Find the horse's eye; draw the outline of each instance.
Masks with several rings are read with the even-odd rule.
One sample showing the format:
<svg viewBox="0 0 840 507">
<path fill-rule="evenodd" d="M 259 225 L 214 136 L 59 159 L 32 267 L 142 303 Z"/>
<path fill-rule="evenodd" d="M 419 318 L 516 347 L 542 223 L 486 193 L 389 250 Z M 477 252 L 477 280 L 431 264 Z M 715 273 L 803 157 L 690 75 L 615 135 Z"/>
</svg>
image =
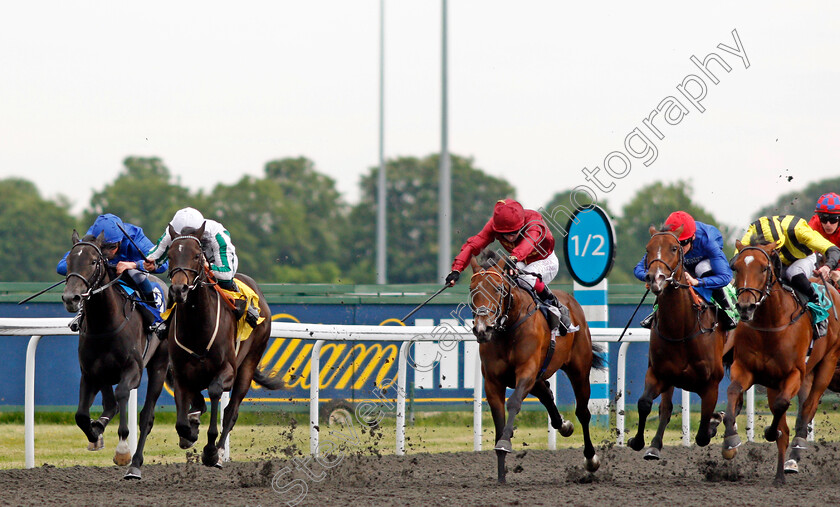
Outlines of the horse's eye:
<svg viewBox="0 0 840 507">
<path fill-rule="evenodd" d="M 672 252 L 676 252 L 678 249 L 678 247 L 676 246 L 672 246 L 671 249 Z"/>
</svg>

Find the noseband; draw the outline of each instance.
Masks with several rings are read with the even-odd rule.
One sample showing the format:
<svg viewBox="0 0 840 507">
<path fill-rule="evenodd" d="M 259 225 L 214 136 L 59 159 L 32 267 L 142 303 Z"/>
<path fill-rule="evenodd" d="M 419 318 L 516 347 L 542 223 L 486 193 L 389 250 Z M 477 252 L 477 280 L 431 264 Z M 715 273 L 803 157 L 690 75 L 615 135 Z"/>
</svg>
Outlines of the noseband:
<svg viewBox="0 0 840 507">
<path fill-rule="evenodd" d="M 205 269 L 196 269 L 189 267 L 179 267 L 170 267 L 168 275 L 171 281 L 174 275 L 180 272 L 184 273 L 188 281 L 187 288 L 188 292 L 193 290 L 200 284 L 202 283 L 205 277 Z M 170 245 L 170 249 L 174 246 L 176 242 L 184 240 L 193 240 L 197 243 L 201 252 L 201 243 L 199 239 L 193 236 L 186 235 L 175 238 Z M 193 282 L 189 283 L 191 274 Z"/>
<path fill-rule="evenodd" d="M 684 261 L 684 253 L 682 248 L 676 235 L 671 232 L 663 232 L 654 233 L 651 237 L 666 235 L 673 237 L 677 241 L 679 256 L 676 266 L 672 267 L 665 261 L 659 257 L 647 261 L 645 267 L 646 272 L 649 272 L 651 266 L 657 262 L 664 264 L 669 271 L 669 275 L 665 280 L 666 283 L 671 283 L 676 288 L 689 288 L 691 285 L 681 283 L 678 279 L 679 277 L 675 276 L 678 272 L 682 272 Z"/>
<path fill-rule="evenodd" d="M 767 272 L 764 286 L 762 290 L 757 289 L 753 287 L 740 287 L 736 288 L 736 296 L 739 297 L 745 292 L 752 294 L 756 300 L 756 306 L 760 306 L 763 301 L 768 297 L 774 284 L 778 279 L 778 275 L 776 275 L 774 267 L 775 267 L 774 258 L 769 255 L 766 251 L 758 247 L 752 246 L 747 246 L 740 251 L 732 263 L 734 264 L 743 253 L 749 250 L 754 250 L 759 251 L 764 255 L 767 260 L 767 266 L 764 270 Z M 778 257 L 775 258 L 778 262 Z"/>
<path fill-rule="evenodd" d="M 503 331 L 508 318 L 507 313 L 511 307 L 512 291 L 508 287 L 504 276 L 500 273 L 494 270 L 483 270 L 472 275 L 471 280 L 477 276 L 485 274 L 491 274 L 499 277 L 502 281 L 501 290 L 499 291 L 499 286 L 493 286 L 499 293 L 499 298 L 495 310 L 491 310 L 490 308 L 484 305 L 477 307 L 473 304 L 473 298 L 471 293 L 470 306 L 475 317 L 485 316 L 492 314 L 496 315 L 494 321 L 490 326 L 491 330 Z M 479 290 L 477 286 L 472 292 Z M 504 311 L 501 310 L 504 306 Z"/>
</svg>

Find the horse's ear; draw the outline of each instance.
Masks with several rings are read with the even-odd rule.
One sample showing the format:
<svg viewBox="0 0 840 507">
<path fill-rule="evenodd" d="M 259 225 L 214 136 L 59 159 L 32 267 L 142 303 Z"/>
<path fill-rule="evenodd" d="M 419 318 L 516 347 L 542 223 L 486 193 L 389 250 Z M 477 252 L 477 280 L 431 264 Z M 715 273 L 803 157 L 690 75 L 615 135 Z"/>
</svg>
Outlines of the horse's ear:
<svg viewBox="0 0 840 507">
<path fill-rule="evenodd" d="M 470 259 L 470 266 L 474 274 L 480 271 L 481 268 L 480 265 L 473 255 Z"/>
<path fill-rule="evenodd" d="M 736 239 L 735 245 L 736 247 L 736 251 L 738 251 L 742 250 L 744 246 L 740 239 Z"/>
<path fill-rule="evenodd" d="M 681 225 L 676 229 L 672 231 L 678 239 L 682 232 L 683 232 L 684 226 Z"/>
<path fill-rule="evenodd" d="M 71 238 L 73 244 L 75 244 L 79 242 L 80 240 L 78 233 L 74 228 L 73 231 Z"/>
<path fill-rule="evenodd" d="M 171 240 L 172 239 L 177 238 L 178 234 L 174 229 L 170 223 L 168 226 L 168 232 Z"/>
<path fill-rule="evenodd" d="M 95 243 L 98 245 L 96 246 L 101 246 L 104 242 L 104 231 L 101 231 L 97 237 L 96 236 Z"/>
<path fill-rule="evenodd" d="M 649 229 L 649 232 L 651 236 L 655 235 L 658 232 L 655 226 L 651 225 Z"/>
<path fill-rule="evenodd" d="M 194 231 L 193 235 L 199 238 L 200 239 L 203 237 L 205 229 L 206 224 L 205 220 L 200 227 Z"/>
</svg>

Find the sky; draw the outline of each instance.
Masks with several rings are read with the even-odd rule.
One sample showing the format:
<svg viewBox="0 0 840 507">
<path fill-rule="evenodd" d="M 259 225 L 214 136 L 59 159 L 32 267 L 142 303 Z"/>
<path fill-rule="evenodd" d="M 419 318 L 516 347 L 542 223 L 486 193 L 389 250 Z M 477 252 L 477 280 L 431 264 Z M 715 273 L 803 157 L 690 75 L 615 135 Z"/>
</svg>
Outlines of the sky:
<svg viewBox="0 0 840 507">
<path fill-rule="evenodd" d="M 555 193 L 585 185 L 617 211 L 641 188 L 653 182 L 691 181 L 694 200 L 726 224 L 745 227 L 759 208 L 814 181 L 838 175 L 840 55 L 839 4 L 827 2 L 695 3 L 658 2 L 448 1 L 449 152 L 472 157 L 478 169 L 510 181 L 526 208 L 543 207 Z M 245 175 L 261 176 L 266 161 L 305 155 L 334 180 L 347 203 L 358 203 L 360 178 L 379 162 L 379 0 L 242 2 L 6 2 L 0 11 L 0 178 L 22 177 L 34 182 L 45 197 L 67 196 L 77 212 L 120 173 L 125 156 L 159 156 L 181 184 L 195 190 L 236 182 Z M 424 156 L 441 150 L 441 1 L 386 0 L 385 5 L 385 157 Z M 713 60 L 706 64 L 717 85 L 690 58 L 704 60 L 712 52 L 731 68 L 728 72 Z M 655 146 L 657 156 L 642 155 L 645 141 Z M 693 103 L 677 89 L 687 79 L 684 92 L 700 98 Z"/>
</svg>

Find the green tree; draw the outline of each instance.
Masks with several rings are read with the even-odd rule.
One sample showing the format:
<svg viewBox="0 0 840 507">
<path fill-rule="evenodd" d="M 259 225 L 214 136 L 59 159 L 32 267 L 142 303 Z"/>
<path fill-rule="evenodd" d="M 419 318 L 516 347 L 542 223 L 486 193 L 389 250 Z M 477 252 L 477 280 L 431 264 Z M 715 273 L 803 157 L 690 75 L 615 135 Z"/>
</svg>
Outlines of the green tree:
<svg viewBox="0 0 840 507">
<path fill-rule="evenodd" d="M 424 158 L 401 157 L 386 162 L 387 222 L 387 266 L 389 283 L 429 283 L 437 280 L 439 155 L 430 155 Z M 492 214 L 494 204 L 498 199 L 514 196 L 515 190 L 507 181 L 487 175 L 475 167 L 472 159 L 451 154 L 452 194 L 452 253 L 456 255 L 465 240 L 480 231 Z M 350 225 L 345 236 L 346 256 L 345 264 L 353 267 L 349 275 L 355 282 L 375 282 L 375 266 L 377 195 L 377 183 L 378 167 L 374 167 L 361 181 L 362 196 L 359 204 L 354 206 L 350 214 Z"/>
<path fill-rule="evenodd" d="M 637 281 L 632 271 L 644 254 L 646 245 L 650 237 L 649 230 L 651 225 L 660 228 L 670 213 L 679 210 L 687 211 L 696 220 L 718 227 L 724 238 L 724 251 L 728 253 L 733 233 L 732 228 L 717 221 L 712 214 L 691 200 L 692 188 L 689 182 L 680 181 L 670 184 L 657 182 L 641 189 L 629 203 L 624 206 L 622 216 L 617 223 L 617 252 L 615 265 L 609 280 L 615 283 L 629 283 Z"/>
<path fill-rule="evenodd" d="M 241 271 L 262 282 L 312 283 L 337 282 L 342 279 L 338 264 L 340 244 L 339 235 L 346 227 L 345 207 L 332 179 L 318 173 L 313 163 L 305 158 L 274 160 L 266 165 L 266 177 L 261 179 L 246 176 L 233 185 L 217 185 L 209 195 L 200 197 L 200 206 L 206 217 L 219 221 L 228 229 L 237 251 Z"/>
<path fill-rule="evenodd" d="M 555 251 L 560 263 L 560 269 L 554 283 L 571 283 L 573 279 L 566 266 L 563 245 L 570 217 L 577 205 L 585 206 L 593 203 L 587 194 L 576 194 L 576 201 L 572 201 L 573 189 L 556 193 L 544 207 L 539 209 L 547 223 L 555 239 Z M 602 208 L 610 219 L 615 230 L 617 222 L 615 214 L 610 210 L 606 201 L 594 203 Z"/>
<path fill-rule="evenodd" d="M 82 217 L 88 225 L 92 224 L 97 216 L 104 213 L 111 213 L 117 215 L 124 221 L 142 227 L 148 238 L 153 242 L 157 240 L 176 211 L 184 207 L 196 205 L 196 198 L 191 195 L 188 189 L 172 182 L 171 172 L 158 157 L 128 157 L 123 161 L 124 169 L 113 182 L 105 186 L 103 190 L 94 194 L 89 207 Z"/>
<path fill-rule="evenodd" d="M 790 192 L 781 196 L 773 203 L 758 210 L 754 215 L 753 220 L 763 216 L 783 215 L 792 214 L 797 215 L 809 220 L 814 213 L 816 202 L 821 195 L 830 192 L 840 193 L 840 177 L 835 177 L 818 181 L 807 185 L 803 190 Z M 749 224 L 742 224 L 741 230 L 745 230 Z"/>
<path fill-rule="evenodd" d="M 79 226 L 69 211 L 69 204 L 61 197 L 58 202 L 43 199 L 34 184 L 22 179 L 11 178 L 0 181 L 0 202 L 4 203 L 0 209 L 0 269 L 0 281 L 43 281 L 57 277 L 55 268 L 59 260 L 72 245 L 71 241 L 72 229 Z"/>
</svg>

